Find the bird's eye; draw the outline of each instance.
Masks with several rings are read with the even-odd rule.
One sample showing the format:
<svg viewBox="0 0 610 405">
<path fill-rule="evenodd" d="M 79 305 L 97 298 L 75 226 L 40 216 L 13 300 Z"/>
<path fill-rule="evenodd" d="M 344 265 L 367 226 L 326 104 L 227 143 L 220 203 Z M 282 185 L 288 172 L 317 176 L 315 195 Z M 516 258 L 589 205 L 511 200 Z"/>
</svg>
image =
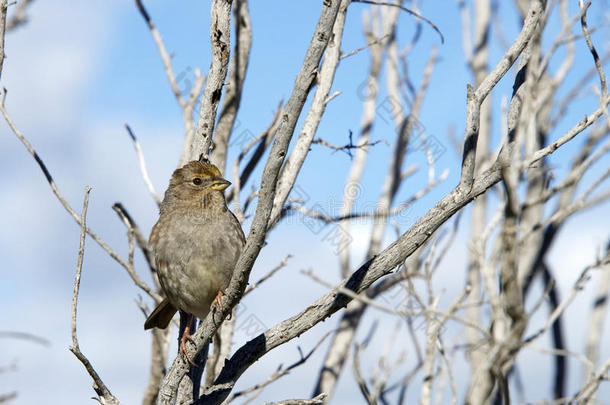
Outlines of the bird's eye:
<svg viewBox="0 0 610 405">
<path fill-rule="evenodd" d="M 202 183 L 202 179 L 198 177 L 197 177 L 192 180 L 193 184 L 197 185 L 201 185 Z"/>
</svg>

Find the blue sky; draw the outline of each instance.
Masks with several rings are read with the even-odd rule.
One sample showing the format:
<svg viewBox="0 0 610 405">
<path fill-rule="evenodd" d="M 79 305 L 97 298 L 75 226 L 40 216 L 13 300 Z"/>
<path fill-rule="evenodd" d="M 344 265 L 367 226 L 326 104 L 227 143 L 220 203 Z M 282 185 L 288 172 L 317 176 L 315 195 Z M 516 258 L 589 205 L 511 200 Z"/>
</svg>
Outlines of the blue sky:
<svg viewBox="0 0 610 405">
<path fill-rule="evenodd" d="M 2 85 L 8 89 L 7 107 L 15 122 L 43 158 L 64 196 L 79 211 L 85 185 L 93 186 L 88 219 L 90 226 L 124 258 L 127 254 L 126 231 L 110 207 L 118 200 L 128 208 L 146 235 L 157 217 L 156 207 L 140 177 L 136 156 L 122 124 L 129 123 L 139 138 L 155 188 L 161 193 L 177 163 L 183 140 L 181 114 L 168 85 L 156 47 L 133 3 L 120 1 L 77 3 L 62 0 L 32 3 L 28 24 L 8 34 Z M 17 370 L 0 376 L 0 393 L 19 391 L 18 404 L 38 403 L 43 395 L 62 399 L 65 404 L 81 404 L 93 394 L 89 377 L 67 348 L 70 343 L 70 303 L 79 230 L 54 197 L 37 166 L 3 121 L 0 127 L 0 202 L 4 214 L 0 220 L 0 253 L 4 260 L 0 293 L 4 330 L 30 331 L 51 341 L 49 348 L 5 339 L 0 366 L 16 362 Z M 138 402 L 145 387 L 149 355 L 149 334 L 142 331 L 142 315 L 133 301 L 140 293 L 122 269 L 88 239 L 79 309 L 79 343 L 115 395 L 127 404 Z M 266 128 L 279 101 L 287 99 L 319 13 L 319 2 L 286 2 L 263 0 L 250 5 L 254 34 L 252 54 L 240 112 L 240 129 L 256 134 Z M 442 46 L 436 33 L 424 24 L 421 40 L 409 57 L 409 72 L 417 85 L 432 46 L 439 46 L 439 59 L 419 118 L 428 133 L 439 139 L 447 150 L 436 162 L 437 174 L 448 167 L 450 177 L 397 221 L 403 231 L 458 181 L 460 163 L 446 135 L 450 127 L 462 139 L 466 84 L 472 81 L 463 58 L 460 19 L 455 1 L 424 2 L 420 11 L 438 25 L 446 39 Z M 328 281 L 339 281 L 337 258 L 322 235 L 310 232 L 297 217 L 291 217 L 273 232 L 253 271 L 254 280 L 279 263 L 286 254 L 294 255 L 286 269 L 244 302 L 244 319 L 254 316 L 266 328 L 294 314 L 326 291 L 299 272 L 309 268 Z M 197 66 L 205 73 L 209 65 L 209 2 L 149 2 L 145 3 L 173 56 L 173 68 L 185 88 Z M 608 237 L 610 204 L 605 204 L 570 221 L 554 249 L 551 261 L 557 269 L 564 292 Z M 349 130 L 358 133 L 362 106 L 357 92 L 369 65 L 368 53 L 362 52 L 340 63 L 333 91 L 344 92 L 330 103 L 316 136 L 338 145 L 347 143 Z M 349 156 L 314 145 L 297 183 L 310 197 L 312 203 L 336 210 L 350 163 Z M 244 388 L 269 376 L 280 363 L 289 364 L 298 359 L 297 344 L 307 352 L 323 332 L 335 326 L 336 316 L 294 342 L 276 350 L 245 374 L 239 387 Z M 313 386 L 310 375 L 318 368 L 325 349 L 324 345 L 308 364 L 262 394 L 260 401 L 308 396 Z M 391 148 L 382 143 L 372 148 L 356 208 L 370 208 L 377 198 Z M 447 303 L 463 282 L 468 233 L 466 216 L 449 264 L 442 267 L 439 285 L 446 290 Z M 342 49 L 347 52 L 364 45 L 360 14 L 370 6 L 354 3 L 349 10 Z M 558 130 L 567 129 L 596 107 L 590 84 L 588 89 L 563 118 Z M 500 2 L 503 35 L 511 41 L 520 28 L 513 6 Z M 549 357 L 526 352 L 524 375 L 539 378 L 550 365 Z M 349 369 L 345 372 L 334 403 L 361 401 Z M 354 264 L 361 261 L 370 224 L 358 223 L 352 227 Z M 572 317 L 567 344 L 574 350 L 581 350 L 587 318 Z M 577 43 L 577 61 L 567 83 L 574 83 L 593 63 L 582 41 Z M 577 139 L 550 160 L 560 177 L 582 139 Z M 498 113 L 502 96 L 510 97 L 513 76 L 511 71 L 491 96 Z M 427 176 L 424 169 L 401 189 L 399 202 L 421 188 Z M 412 37 L 415 19 L 402 14 L 398 34 L 403 45 Z M 393 129 L 378 118 L 372 138 L 393 141 Z M 529 392 L 531 400 L 547 398 L 550 387 L 546 378 Z M 589 11 L 590 26 L 601 21 L 606 2 L 594 2 Z M 592 36 L 600 49 L 608 49 L 608 29 L 604 26 Z M 368 371 L 390 330 L 383 330 L 380 343 L 369 351 Z M 578 299 L 569 315 L 588 310 L 587 297 Z M 423 153 L 413 153 L 406 164 L 426 165 Z M 575 362 L 569 387 L 577 388 L 580 370 Z M 490 60 L 500 59 L 502 43 L 494 42 Z M 494 123 L 494 148 L 499 138 L 500 121 Z M 235 337 L 239 343 L 250 337 L 243 328 Z M 140 274 L 147 275 L 140 256 L 135 261 Z M 599 174 L 608 166 L 608 158 L 592 171 Z M 365 333 L 373 318 L 368 317 L 360 332 Z M 230 151 L 230 165 L 236 155 L 236 149 Z"/>
</svg>

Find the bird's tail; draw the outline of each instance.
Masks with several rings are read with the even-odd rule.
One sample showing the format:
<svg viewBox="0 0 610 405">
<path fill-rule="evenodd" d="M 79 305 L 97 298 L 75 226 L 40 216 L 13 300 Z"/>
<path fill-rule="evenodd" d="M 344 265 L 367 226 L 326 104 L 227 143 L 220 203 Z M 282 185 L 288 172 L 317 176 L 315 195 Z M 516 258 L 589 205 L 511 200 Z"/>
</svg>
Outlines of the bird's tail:
<svg viewBox="0 0 610 405">
<path fill-rule="evenodd" d="M 165 329 L 173 317 L 177 310 L 169 301 L 165 298 L 155 309 L 149 316 L 145 322 L 144 327 L 145 331 L 154 327 Z"/>
</svg>

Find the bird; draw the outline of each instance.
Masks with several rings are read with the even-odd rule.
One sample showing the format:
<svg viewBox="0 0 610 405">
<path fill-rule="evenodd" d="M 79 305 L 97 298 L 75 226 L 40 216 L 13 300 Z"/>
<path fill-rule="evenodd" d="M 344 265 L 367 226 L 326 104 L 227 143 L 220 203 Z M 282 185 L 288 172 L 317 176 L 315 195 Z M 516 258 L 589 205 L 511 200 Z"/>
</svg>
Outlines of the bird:
<svg viewBox="0 0 610 405">
<path fill-rule="evenodd" d="M 160 207 L 159 219 L 153 227 L 149 239 L 149 248 L 153 255 L 159 281 L 165 296 L 163 300 L 147 318 L 144 325 L 145 330 L 155 327 L 165 329 L 172 319 L 177 310 L 185 311 L 189 316 L 186 328 L 180 339 L 179 352 L 188 360 L 186 352 L 186 342 L 191 339 L 190 328 L 193 316 L 204 319 L 215 304 L 221 308 L 221 299 L 230 282 L 235 267 L 245 243 L 245 237 L 239 221 L 227 207 L 224 191 L 231 183 L 222 177 L 218 168 L 205 159 L 199 159 L 188 163 L 174 171 Z"/>
</svg>

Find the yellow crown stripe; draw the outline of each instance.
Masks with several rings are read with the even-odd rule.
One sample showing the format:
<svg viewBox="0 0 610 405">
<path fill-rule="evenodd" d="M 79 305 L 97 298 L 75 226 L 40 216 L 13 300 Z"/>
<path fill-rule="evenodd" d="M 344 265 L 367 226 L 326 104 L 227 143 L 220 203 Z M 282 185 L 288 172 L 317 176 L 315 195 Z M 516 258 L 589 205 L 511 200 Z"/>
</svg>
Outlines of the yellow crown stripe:
<svg viewBox="0 0 610 405">
<path fill-rule="evenodd" d="M 219 173 L 215 173 L 211 171 L 210 172 L 198 173 L 194 173 L 193 176 L 200 177 L 217 177 L 221 174 Z"/>
</svg>

